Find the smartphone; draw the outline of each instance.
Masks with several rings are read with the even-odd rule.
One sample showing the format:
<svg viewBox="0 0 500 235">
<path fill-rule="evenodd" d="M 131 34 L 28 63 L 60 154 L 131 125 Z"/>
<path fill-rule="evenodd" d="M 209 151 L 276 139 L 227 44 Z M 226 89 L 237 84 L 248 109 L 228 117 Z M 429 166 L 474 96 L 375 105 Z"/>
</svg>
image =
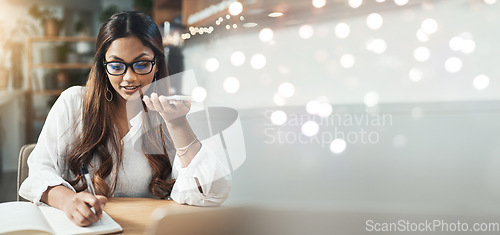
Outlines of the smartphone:
<svg viewBox="0 0 500 235">
<path fill-rule="evenodd" d="M 166 96 L 166 99 L 169 101 L 175 101 L 173 100 L 182 101 L 193 101 L 191 96 L 183 95 L 173 95 L 169 96 Z"/>
</svg>

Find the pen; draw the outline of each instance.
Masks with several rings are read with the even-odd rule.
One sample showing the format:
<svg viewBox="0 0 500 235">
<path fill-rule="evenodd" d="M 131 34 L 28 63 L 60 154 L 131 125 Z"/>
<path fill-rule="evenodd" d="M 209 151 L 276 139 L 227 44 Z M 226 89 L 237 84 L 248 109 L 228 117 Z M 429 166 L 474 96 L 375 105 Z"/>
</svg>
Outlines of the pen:
<svg viewBox="0 0 500 235">
<path fill-rule="evenodd" d="M 95 196 L 96 196 L 94 187 L 93 186 L 88 170 L 85 164 L 83 164 L 81 170 L 82 174 L 84 175 L 87 186 L 90 192 L 91 193 Z M 94 208 L 92 207 L 91 209 L 93 213 L 96 213 Z"/>
<path fill-rule="evenodd" d="M 83 175 L 84 175 L 88 188 L 90 192 L 91 193 L 95 196 L 96 196 L 94 188 L 89 174 L 88 171 L 87 167 L 83 163 L 81 170 Z"/>
</svg>

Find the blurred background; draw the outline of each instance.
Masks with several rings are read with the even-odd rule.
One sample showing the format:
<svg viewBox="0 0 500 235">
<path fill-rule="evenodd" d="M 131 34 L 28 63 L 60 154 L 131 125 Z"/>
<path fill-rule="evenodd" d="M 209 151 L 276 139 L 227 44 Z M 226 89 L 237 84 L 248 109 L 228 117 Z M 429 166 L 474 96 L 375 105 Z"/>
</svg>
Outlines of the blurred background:
<svg viewBox="0 0 500 235">
<path fill-rule="evenodd" d="M 199 86 L 192 90 L 193 98 L 208 106 L 233 108 L 239 112 L 246 150 L 246 159 L 240 167 L 233 170 L 233 188 L 226 205 L 245 204 L 294 208 L 315 208 L 350 211 L 381 212 L 469 214 L 500 214 L 500 196 L 500 69 L 500 3 L 496 0 L 257 0 L 130 0 L 74 1 L 52 0 L 0 0 L 0 143 L 1 169 L 0 200 L 15 201 L 17 162 L 20 146 L 36 142 L 46 115 L 60 92 L 68 87 L 85 83 L 94 51 L 95 37 L 100 26 L 111 14 L 123 10 L 139 10 L 151 15 L 162 31 L 171 74 L 192 70 Z"/>
</svg>

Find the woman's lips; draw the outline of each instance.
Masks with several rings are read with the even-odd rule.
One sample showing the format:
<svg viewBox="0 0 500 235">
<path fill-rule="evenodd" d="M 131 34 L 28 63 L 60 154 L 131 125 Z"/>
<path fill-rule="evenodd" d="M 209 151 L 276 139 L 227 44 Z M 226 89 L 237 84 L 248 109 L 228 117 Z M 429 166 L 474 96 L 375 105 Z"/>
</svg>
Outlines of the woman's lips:
<svg viewBox="0 0 500 235">
<path fill-rule="evenodd" d="M 123 91 L 128 94 L 132 94 L 136 92 L 140 87 L 141 86 L 126 86 L 122 87 Z"/>
</svg>

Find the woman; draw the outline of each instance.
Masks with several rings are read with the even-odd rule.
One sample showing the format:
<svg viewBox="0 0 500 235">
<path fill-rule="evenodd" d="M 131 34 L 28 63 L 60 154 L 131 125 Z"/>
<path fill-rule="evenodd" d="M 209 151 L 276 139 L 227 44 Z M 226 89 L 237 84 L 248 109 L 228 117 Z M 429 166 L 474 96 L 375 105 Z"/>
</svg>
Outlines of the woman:
<svg viewBox="0 0 500 235">
<path fill-rule="evenodd" d="M 38 204 L 42 202 L 62 210 L 76 225 L 85 226 L 98 220 L 102 215 L 102 209 L 106 202 L 106 197 L 121 196 L 171 198 L 178 203 L 205 206 L 221 204 L 228 196 L 231 183 L 230 174 L 226 166 L 220 163 L 215 155 L 197 139 L 186 119 L 186 115 L 190 109 L 190 101 L 167 101 L 156 84 L 166 79 L 167 71 L 161 35 L 155 23 L 147 15 L 137 12 L 122 12 L 114 15 L 101 27 L 97 38 L 94 62 L 85 87 L 72 87 L 63 92 L 50 111 L 35 148 L 28 160 L 29 175 L 20 188 L 21 196 Z M 87 185 L 81 170 L 83 166 L 88 167 L 97 196 L 86 192 Z M 92 206 L 95 210 L 95 215 L 91 210 Z"/>
</svg>

